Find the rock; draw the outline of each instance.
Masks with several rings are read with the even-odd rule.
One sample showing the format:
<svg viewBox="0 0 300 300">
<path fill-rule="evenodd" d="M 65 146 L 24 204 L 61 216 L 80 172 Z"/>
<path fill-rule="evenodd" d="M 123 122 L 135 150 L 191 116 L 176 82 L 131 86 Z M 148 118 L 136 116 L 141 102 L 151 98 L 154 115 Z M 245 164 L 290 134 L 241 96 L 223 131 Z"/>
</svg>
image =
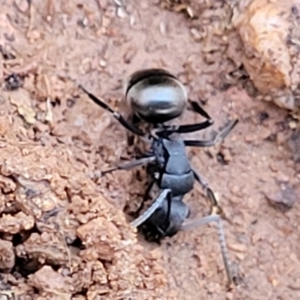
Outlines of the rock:
<svg viewBox="0 0 300 300">
<path fill-rule="evenodd" d="M 0 269 L 4 270 L 8 270 L 12 269 L 15 263 L 15 256 L 12 242 L 7 241 L 3 240 L 0 239 Z"/>
<path fill-rule="evenodd" d="M 300 4 L 299 0 L 280 1 L 280 0 L 271 1 L 267 0 L 252 0 L 246 7 L 240 8 L 235 8 L 232 22 L 234 26 L 238 31 L 244 47 L 243 64 L 255 86 L 260 93 L 267 96 L 271 95 L 271 99 L 279 106 L 288 109 L 292 110 L 296 108 L 295 97 L 296 88 L 300 82 L 299 72 L 300 68 L 299 59 L 299 52 L 294 41 L 298 39 L 300 25 L 299 12 Z"/>
</svg>

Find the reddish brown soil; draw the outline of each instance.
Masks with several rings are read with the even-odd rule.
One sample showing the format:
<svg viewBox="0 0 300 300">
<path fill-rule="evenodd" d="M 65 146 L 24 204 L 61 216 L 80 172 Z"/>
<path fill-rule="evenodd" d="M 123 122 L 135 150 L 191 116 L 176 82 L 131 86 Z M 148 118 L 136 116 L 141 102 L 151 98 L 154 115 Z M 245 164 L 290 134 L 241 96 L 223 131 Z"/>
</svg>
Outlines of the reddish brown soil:
<svg viewBox="0 0 300 300">
<path fill-rule="evenodd" d="M 299 178 L 294 160 L 297 156 L 297 136 L 289 141 L 291 122 L 286 112 L 270 104 L 253 99 L 248 94 L 251 86 L 247 80 L 229 80 L 225 75 L 235 70 L 233 62 L 240 59 L 240 43 L 235 33 L 223 34 L 230 19 L 230 9 L 220 0 L 209 6 L 201 1 L 194 13 L 199 17 L 192 21 L 185 14 L 168 10 L 168 1 L 126 1 L 86 1 L 33 1 L 31 6 L 24 0 L 2 0 L 0 18 L 0 75 L 2 82 L 0 105 L 0 188 L 0 286 L 1 292 L 32 295 L 27 299 L 226 299 L 296 299 L 300 298 L 298 212 Z M 229 292 L 226 288 L 226 279 L 215 227 L 205 226 L 182 232 L 158 245 L 146 243 L 142 238 L 138 240 L 122 210 L 131 211 L 144 193 L 145 174 L 136 170 L 116 172 L 95 180 L 90 176 L 120 161 L 133 158 L 135 149 L 127 149 L 127 133 L 111 116 L 93 103 L 77 89 L 75 83 L 79 83 L 117 108 L 123 110 L 123 84 L 131 73 L 140 68 L 163 67 L 178 75 L 187 88 L 191 99 L 206 101 L 205 108 L 215 121 L 212 129 L 216 130 L 230 119 L 239 118 L 240 122 L 221 147 L 206 150 L 194 148 L 188 149 L 188 154 L 195 169 L 202 173 L 218 197 L 226 216 L 224 223 L 230 257 L 240 273 L 240 284 Z M 191 218 L 206 215 L 210 210 L 198 185 L 185 199 L 192 211 Z M 200 117 L 187 111 L 176 123 L 201 121 Z M 211 129 L 203 133 L 192 134 L 193 138 L 211 135 Z M 13 72 L 17 77 L 4 81 Z"/>
</svg>

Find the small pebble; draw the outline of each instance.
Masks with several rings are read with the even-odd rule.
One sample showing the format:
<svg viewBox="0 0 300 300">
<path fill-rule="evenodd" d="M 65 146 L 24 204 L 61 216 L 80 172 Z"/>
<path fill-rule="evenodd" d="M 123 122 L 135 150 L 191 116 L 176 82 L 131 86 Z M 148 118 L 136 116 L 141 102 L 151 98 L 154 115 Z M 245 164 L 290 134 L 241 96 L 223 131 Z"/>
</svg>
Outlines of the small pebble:
<svg viewBox="0 0 300 300">
<path fill-rule="evenodd" d="M 257 138 L 257 136 L 253 134 L 247 134 L 246 136 L 245 134 L 244 140 L 247 142 L 252 142 L 256 140 Z"/>
<path fill-rule="evenodd" d="M 277 165 L 273 162 L 272 161 L 269 165 L 269 166 L 272 172 L 273 171 L 274 172 L 278 172 L 278 169 Z"/>
</svg>

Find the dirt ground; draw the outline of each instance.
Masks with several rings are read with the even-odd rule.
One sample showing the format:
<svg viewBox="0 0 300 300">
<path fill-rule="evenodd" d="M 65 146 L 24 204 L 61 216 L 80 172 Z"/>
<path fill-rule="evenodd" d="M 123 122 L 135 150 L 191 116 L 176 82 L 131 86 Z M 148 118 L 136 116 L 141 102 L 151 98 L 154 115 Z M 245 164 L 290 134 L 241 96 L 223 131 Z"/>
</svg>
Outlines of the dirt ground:
<svg viewBox="0 0 300 300">
<path fill-rule="evenodd" d="M 234 61 L 240 59 L 240 42 L 235 32 L 223 35 L 230 21 L 230 7 L 223 1 L 200 1 L 193 12 L 175 1 L 105 1 L 52 1 L 1 0 L 0 27 L 0 74 L 2 85 L 0 104 L 0 189 L 0 286 L 1 292 L 32 295 L 25 299 L 172 299 L 261 300 L 300 299 L 300 256 L 298 226 L 299 214 L 299 168 L 295 162 L 298 140 L 290 138 L 295 123 L 286 112 L 270 103 L 260 101 L 251 96 L 251 84 L 245 75 L 230 81 L 227 75 L 235 71 Z M 176 235 L 163 241 L 161 245 L 147 243 L 130 228 L 126 212 L 133 210 L 145 191 L 145 174 L 142 170 L 120 171 L 95 179 L 92 175 L 117 163 L 134 157 L 136 149 L 127 147 L 127 133 L 109 114 L 98 107 L 79 91 L 75 83 L 79 83 L 123 112 L 123 85 L 130 74 L 141 68 L 164 67 L 177 75 L 185 85 L 192 100 L 201 99 L 206 110 L 215 121 L 212 129 L 192 134 L 193 138 L 207 137 L 230 119 L 239 118 L 239 123 L 221 146 L 211 149 L 187 148 L 193 167 L 205 177 L 216 194 L 226 215 L 224 223 L 230 258 L 238 270 L 240 278 L 239 285 L 228 291 L 226 287 L 226 278 L 215 226 L 203 226 Z M 191 209 L 191 218 L 207 215 L 209 208 L 200 187 L 196 185 L 194 190 L 184 198 Z M 187 110 L 175 123 L 197 122 L 202 118 Z M 194 13 L 199 17 L 193 19 L 188 16 Z"/>
</svg>

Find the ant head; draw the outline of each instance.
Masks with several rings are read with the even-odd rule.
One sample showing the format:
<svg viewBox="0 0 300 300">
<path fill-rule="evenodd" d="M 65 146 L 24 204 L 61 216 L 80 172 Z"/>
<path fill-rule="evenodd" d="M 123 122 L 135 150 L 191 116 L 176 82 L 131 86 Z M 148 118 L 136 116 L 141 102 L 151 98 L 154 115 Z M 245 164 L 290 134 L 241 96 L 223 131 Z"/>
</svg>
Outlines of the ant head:
<svg viewBox="0 0 300 300">
<path fill-rule="evenodd" d="M 187 93 L 185 88 L 181 82 L 173 75 L 167 71 L 162 69 L 148 69 L 134 72 L 129 79 L 126 89 L 126 95 L 125 93 L 126 100 L 132 110 L 138 117 L 147 122 L 157 124 L 169 121 L 181 115 L 185 108 L 187 103 Z"/>
</svg>

